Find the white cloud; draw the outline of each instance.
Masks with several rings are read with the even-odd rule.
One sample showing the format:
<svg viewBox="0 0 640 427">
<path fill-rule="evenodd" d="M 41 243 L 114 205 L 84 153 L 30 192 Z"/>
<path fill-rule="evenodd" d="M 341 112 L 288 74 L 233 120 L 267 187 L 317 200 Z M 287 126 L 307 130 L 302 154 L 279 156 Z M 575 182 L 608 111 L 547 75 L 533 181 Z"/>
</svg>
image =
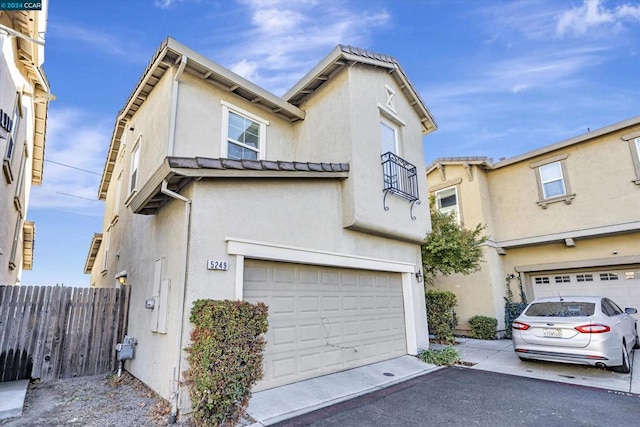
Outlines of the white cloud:
<svg viewBox="0 0 640 427">
<path fill-rule="evenodd" d="M 223 52 L 215 52 L 211 57 L 226 58 L 232 69 L 259 85 L 279 94 L 287 90 L 337 44 L 350 44 L 365 48 L 369 35 L 374 31 L 389 24 L 391 16 L 384 10 L 369 11 L 361 8 L 352 10 L 342 2 L 332 1 L 323 1 L 248 0 L 240 2 L 251 16 L 251 27 L 239 29 L 231 48 Z"/>
<path fill-rule="evenodd" d="M 77 214 L 102 215 L 103 206 L 97 199 L 97 191 L 100 179 L 102 171 L 107 150 L 110 140 L 112 126 L 108 120 L 94 117 L 87 113 L 72 109 L 60 109 L 50 108 L 48 121 L 43 184 L 39 187 L 33 187 L 29 206 L 36 209 L 42 208 L 73 209 Z M 93 174 L 58 164 L 59 163 L 94 172 Z"/>
<path fill-rule="evenodd" d="M 67 46 L 73 47 L 79 45 L 85 45 L 90 47 L 89 52 L 102 53 L 111 56 L 122 58 L 131 62 L 146 62 L 148 59 L 147 54 L 142 53 L 137 47 L 136 42 L 132 43 L 131 39 L 124 34 L 118 34 L 101 31 L 95 28 L 84 27 L 79 25 L 73 24 L 49 21 L 48 26 L 49 37 L 59 39 L 65 41 Z"/>
<path fill-rule="evenodd" d="M 184 0 L 155 0 L 154 3 L 155 6 L 160 8 L 162 9 L 166 9 L 170 8 L 173 4 L 183 1 Z"/>
<path fill-rule="evenodd" d="M 231 68 L 232 71 L 250 81 L 255 81 L 259 80 L 259 77 L 257 71 L 260 65 L 255 62 L 246 60 L 243 60 L 236 64 Z"/>
<path fill-rule="evenodd" d="M 621 5 L 615 8 L 608 8 L 604 5 L 602 0 L 585 0 L 582 6 L 573 8 L 561 14 L 558 19 L 556 29 L 557 33 L 562 36 L 568 33 L 572 33 L 576 35 L 582 35 L 593 29 L 606 25 L 606 30 L 617 30 L 623 27 L 623 21 L 628 20 L 640 21 L 640 5 L 626 4 Z"/>
</svg>

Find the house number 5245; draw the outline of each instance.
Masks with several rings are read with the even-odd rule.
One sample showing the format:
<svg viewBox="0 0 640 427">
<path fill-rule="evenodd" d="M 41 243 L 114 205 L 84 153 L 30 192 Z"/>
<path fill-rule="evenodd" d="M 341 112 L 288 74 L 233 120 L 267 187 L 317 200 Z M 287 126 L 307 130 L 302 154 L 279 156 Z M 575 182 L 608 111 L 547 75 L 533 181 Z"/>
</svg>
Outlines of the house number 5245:
<svg viewBox="0 0 640 427">
<path fill-rule="evenodd" d="M 210 260 L 208 260 L 207 264 L 207 268 L 210 270 L 228 270 L 228 261 Z"/>
</svg>

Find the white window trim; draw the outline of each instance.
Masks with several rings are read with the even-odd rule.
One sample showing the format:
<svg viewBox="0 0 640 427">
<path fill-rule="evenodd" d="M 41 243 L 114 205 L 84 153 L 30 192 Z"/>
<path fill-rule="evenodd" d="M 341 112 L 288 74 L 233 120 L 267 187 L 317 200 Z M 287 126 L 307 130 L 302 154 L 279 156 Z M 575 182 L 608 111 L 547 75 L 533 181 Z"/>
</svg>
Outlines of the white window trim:
<svg viewBox="0 0 640 427">
<path fill-rule="evenodd" d="M 553 162 L 539 167 L 538 169 L 542 186 L 543 196 L 544 199 L 548 199 L 556 197 L 560 197 L 566 195 L 567 192 L 565 184 L 565 179 L 562 168 L 562 165 L 560 161 L 556 162 Z M 546 180 L 543 177 L 543 169 L 554 165 L 558 165 L 560 174 L 559 177 L 553 177 L 552 179 Z M 544 185 L 557 182 L 561 182 L 562 192 L 563 193 L 551 196 L 547 194 L 547 189 Z"/>
<path fill-rule="evenodd" d="M 438 205 L 438 194 L 449 190 L 454 189 L 456 199 L 456 203 L 455 216 L 459 225 L 461 222 L 461 208 L 459 195 L 458 186 L 454 184 L 453 186 L 449 186 L 435 191 L 434 194 L 436 204 L 436 208 L 439 212 L 447 214 L 454 210 L 447 212 L 442 212 Z"/>
<path fill-rule="evenodd" d="M 131 157 L 129 173 L 128 192 L 128 196 L 125 202 L 128 205 L 131 201 L 137 192 L 139 187 L 140 179 L 139 167 L 140 161 L 140 154 L 142 142 L 142 135 L 139 135 L 135 143 L 132 148 L 131 153 Z M 135 182 L 133 182 L 134 170 L 135 172 Z"/>
<path fill-rule="evenodd" d="M 534 170 L 538 189 L 538 200 L 536 203 L 543 209 L 547 209 L 548 205 L 554 203 L 564 201 L 568 206 L 576 196 L 576 194 L 571 192 L 571 188 L 564 160 L 568 159 L 568 154 L 562 154 L 557 156 L 556 156 L 532 163 L 528 166 Z M 545 194 L 540 168 L 544 166 L 549 165 L 556 162 L 560 164 L 565 194 L 547 198 Z"/>
<path fill-rule="evenodd" d="M 223 114 L 222 123 L 221 154 L 221 158 L 228 158 L 228 135 L 229 113 L 230 111 L 254 121 L 259 124 L 259 146 L 257 152 L 257 160 L 264 160 L 266 157 L 266 149 L 267 145 L 266 134 L 266 127 L 270 125 L 269 121 L 229 103 L 225 101 L 221 101 Z"/>
<path fill-rule="evenodd" d="M 391 121 L 384 119 L 386 118 L 381 117 L 380 119 L 380 123 L 384 125 L 393 130 L 394 134 L 394 145 L 395 145 L 393 154 L 397 155 L 397 156 L 401 157 L 399 150 L 399 134 L 398 136 L 399 131 L 398 127 L 393 123 Z M 381 154 L 386 154 L 386 152 L 382 152 Z"/>
<path fill-rule="evenodd" d="M 637 185 L 640 185 L 640 137 L 636 137 L 632 142 L 634 146 L 632 148 L 632 152 L 634 148 L 635 150 L 635 155 L 632 160 L 633 160 L 635 172 L 636 172 L 636 179 L 632 181 Z"/>
<path fill-rule="evenodd" d="M 107 273 L 108 269 L 109 253 L 110 248 L 110 243 L 111 225 L 106 231 L 106 236 L 103 240 L 104 247 L 103 262 L 101 273 L 101 275 L 105 275 Z"/>
<path fill-rule="evenodd" d="M 18 246 L 21 239 L 23 224 L 24 221 L 21 215 L 18 215 L 16 221 L 12 243 L 12 246 L 9 259 L 9 265 L 8 263 L 9 270 L 15 270 L 19 264 L 16 262 L 18 251 Z"/>
<path fill-rule="evenodd" d="M 21 196 L 22 196 L 25 178 L 24 176 L 25 174 L 26 164 L 29 157 L 28 147 L 25 143 L 23 153 L 20 164 L 19 172 L 17 180 L 16 187 L 14 195 L 14 204 L 20 215 L 23 215 L 22 208 Z"/>
<path fill-rule="evenodd" d="M 119 172 L 116 182 L 116 191 L 114 207 L 113 212 L 114 210 L 114 216 L 112 220 L 112 225 L 116 223 L 119 217 L 120 210 L 120 206 L 122 202 L 121 197 L 122 199 L 122 179 L 123 171 Z"/>
<path fill-rule="evenodd" d="M 12 168 L 12 163 L 15 156 L 17 145 L 17 140 L 20 124 L 22 117 L 22 109 L 21 94 L 17 92 L 16 96 L 17 96 L 11 118 L 11 130 L 6 137 L 6 146 L 3 155 L 3 171 L 8 183 L 13 182 L 14 178 Z"/>
</svg>

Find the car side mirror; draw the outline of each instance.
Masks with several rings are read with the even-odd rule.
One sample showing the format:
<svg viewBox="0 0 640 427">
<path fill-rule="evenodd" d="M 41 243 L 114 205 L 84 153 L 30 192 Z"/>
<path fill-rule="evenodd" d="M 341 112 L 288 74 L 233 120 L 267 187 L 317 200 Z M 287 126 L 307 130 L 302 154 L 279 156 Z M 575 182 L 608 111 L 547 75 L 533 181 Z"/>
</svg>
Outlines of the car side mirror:
<svg viewBox="0 0 640 427">
<path fill-rule="evenodd" d="M 625 308 L 625 313 L 630 314 L 636 314 L 638 312 L 637 309 L 633 308 Z"/>
</svg>

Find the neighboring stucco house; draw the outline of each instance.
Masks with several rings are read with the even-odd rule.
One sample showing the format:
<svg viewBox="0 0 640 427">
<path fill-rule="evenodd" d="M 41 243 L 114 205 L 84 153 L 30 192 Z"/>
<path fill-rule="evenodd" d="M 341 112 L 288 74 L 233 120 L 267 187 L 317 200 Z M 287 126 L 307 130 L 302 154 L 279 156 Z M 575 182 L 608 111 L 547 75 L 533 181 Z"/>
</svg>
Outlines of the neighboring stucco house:
<svg viewBox="0 0 640 427">
<path fill-rule="evenodd" d="M 195 299 L 240 299 L 266 302 L 270 308 L 265 361 L 265 378 L 255 387 L 256 391 L 404 355 L 428 346 L 425 303 L 421 272 L 420 245 L 430 229 L 425 176 L 415 167 L 424 164 L 422 136 L 437 129 L 430 113 L 394 58 L 346 46 L 338 46 L 281 98 L 274 95 L 173 40 L 168 38 L 159 48 L 117 118 L 99 190 L 99 199 L 107 201 L 103 231 L 94 236 L 85 269 L 91 276 L 91 286 L 110 287 L 124 280 L 132 286 L 128 333 L 139 340 L 134 361 L 127 362 L 127 369 L 165 398 L 175 397 L 180 373 L 186 369 L 183 349 L 189 345 L 189 314 Z"/>
<path fill-rule="evenodd" d="M 494 162 L 486 157 L 461 157 L 437 159 L 427 167 L 429 194 L 435 197 L 437 209 L 455 214 L 469 229 L 480 223 L 486 224 L 489 241 L 485 251 L 485 262 L 479 272 L 467 276 L 455 275 L 437 279 L 436 287 L 453 291 L 458 297 L 459 333 L 467 334 L 471 331 L 467 320 L 476 314 L 498 318 L 500 330 L 504 328 L 504 310 L 508 276 L 515 275 L 510 281 L 513 293 L 518 298 L 518 278 L 522 281 L 528 299 L 553 295 L 605 295 L 624 307 L 640 307 L 640 115 L 515 157 Z"/>
<path fill-rule="evenodd" d="M 42 1 L 42 11 L 0 11 L 0 112 L 0 157 L 2 161 L 2 175 L 0 182 L 0 285 L 20 285 L 22 270 L 31 270 L 34 260 L 35 222 L 27 220 L 27 214 L 31 185 L 40 185 L 42 180 L 48 103 L 52 98 L 49 92 L 49 84 L 42 68 L 44 57 L 44 36 L 47 20 L 47 1 Z"/>
</svg>

